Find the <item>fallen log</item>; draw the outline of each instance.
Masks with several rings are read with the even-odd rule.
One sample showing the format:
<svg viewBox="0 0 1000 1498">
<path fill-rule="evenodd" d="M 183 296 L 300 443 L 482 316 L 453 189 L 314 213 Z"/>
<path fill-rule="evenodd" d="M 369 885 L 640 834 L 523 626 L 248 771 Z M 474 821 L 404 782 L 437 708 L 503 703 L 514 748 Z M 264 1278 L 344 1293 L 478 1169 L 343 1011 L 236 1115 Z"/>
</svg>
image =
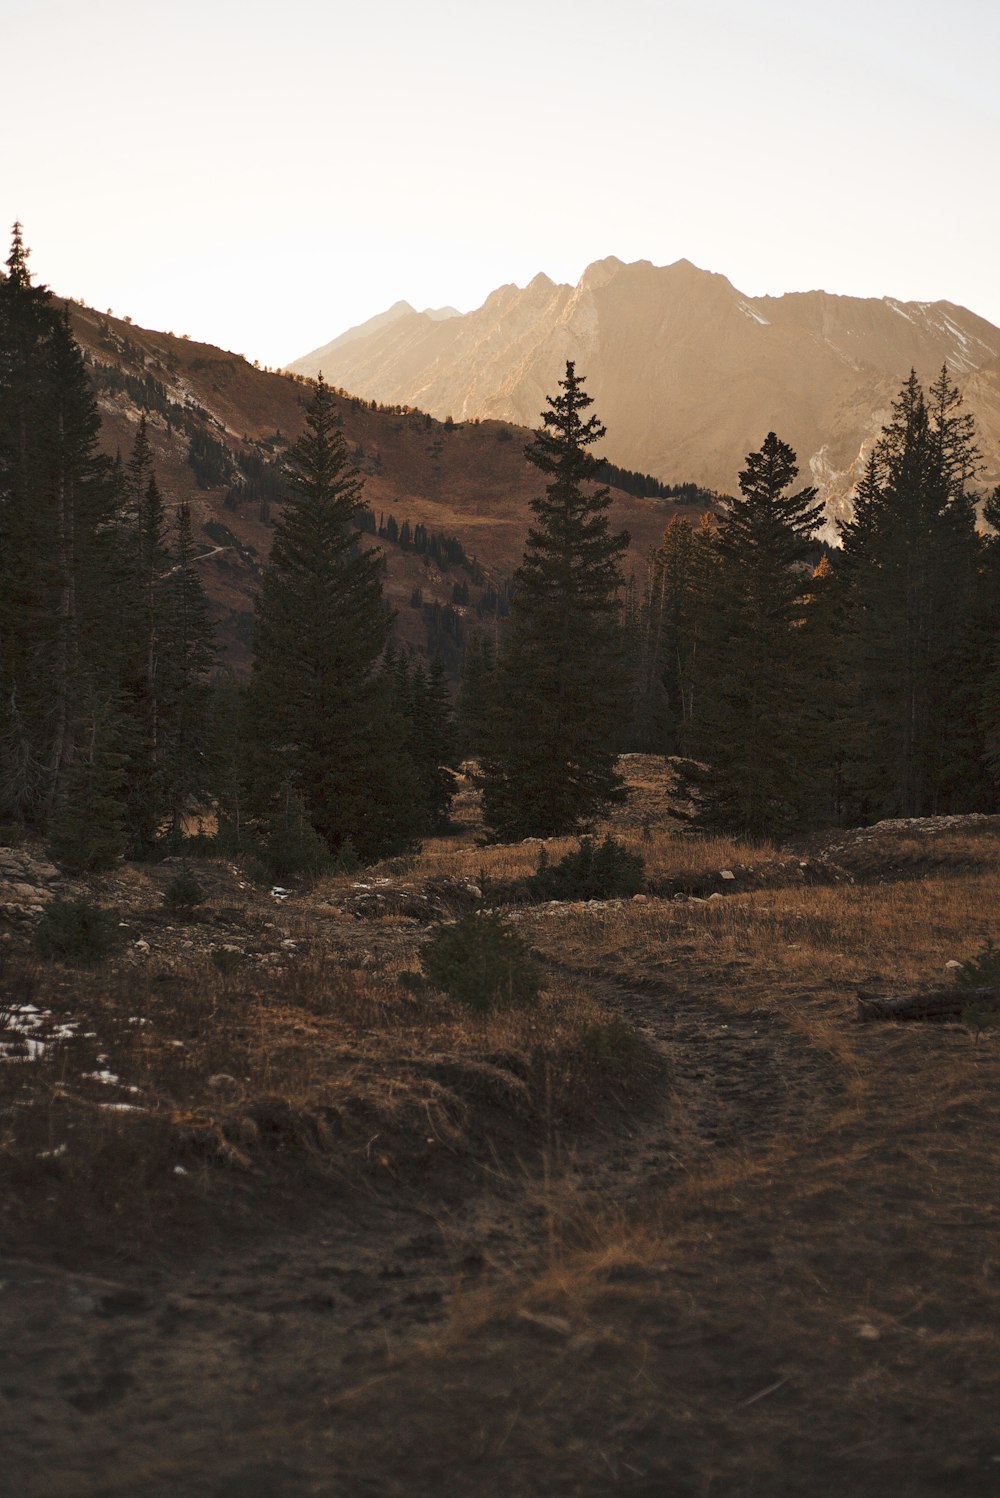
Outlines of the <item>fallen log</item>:
<svg viewBox="0 0 1000 1498">
<path fill-rule="evenodd" d="M 882 1021 L 969 1022 L 979 1029 L 1000 1019 L 1000 988 L 967 989 L 949 988 L 902 996 L 879 995 L 861 990 L 857 991 L 858 1019 L 863 1023 Z"/>
</svg>

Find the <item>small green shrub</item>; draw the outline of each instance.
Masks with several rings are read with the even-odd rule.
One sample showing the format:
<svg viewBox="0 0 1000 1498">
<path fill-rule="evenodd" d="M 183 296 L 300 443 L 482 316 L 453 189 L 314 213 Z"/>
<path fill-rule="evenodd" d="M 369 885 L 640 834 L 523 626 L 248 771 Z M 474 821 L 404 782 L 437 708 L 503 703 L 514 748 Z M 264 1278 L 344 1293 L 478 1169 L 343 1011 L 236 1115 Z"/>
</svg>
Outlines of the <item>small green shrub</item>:
<svg viewBox="0 0 1000 1498">
<path fill-rule="evenodd" d="M 220 974 L 227 976 L 235 972 L 241 965 L 243 961 L 243 953 L 225 948 L 213 948 L 211 952 L 211 961 Z"/>
<path fill-rule="evenodd" d="M 605 1023 L 592 1024 L 584 1027 L 579 1034 L 580 1045 L 586 1056 L 603 1071 L 617 1075 L 626 1075 L 634 1069 L 642 1053 L 642 1044 L 636 1032 L 623 1021 L 615 1019 Z"/>
<path fill-rule="evenodd" d="M 337 851 L 330 866 L 330 872 L 348 874 L 357 872 L 361 866 L 361 861 L 357 853 L 350 835 L 347 835 Z M 405 860 L 398 860 L 400 864 Z M 406 872 L 402 868 L 399 872 Z M 397 872 L 395 869 L 388 872 Z"/>
<path fill-rule="evenodd" d="M 260 847 L 258 857 L 253 860 L 255 877 L 262 877 L 269 882 L 284 883 L 291 880 L 317 878 L 330 870 L 332 861 L 330 851 L 325 841 L 310 823 L 302 797 L 293 791 L 285 797 L 283 805 L 273 818 Z"/>
<path fill-rule="evenodd" d="M 546 852 L 542 848 L 537 871 L 526 882 L 529 893 L 541 899 L 576 900 L 607 898 L 626 898 L 643 891 L 645 882 L 644 860 L 609 835 L 597 846 L 591 838 L 581 838 L 578 849 L 568 852 L 557 864 L 549 865 Z"/>
<path fill-rule="evenodd" d="M 166 888 L 163 898 L 164 907 L 172 913 L 179 915 L 190 915 L 196 906 L 203 903 L 207 897 L 205 891 L 195 878 L 187 869 L 183 869 Z"/>
<path fill-rule="evenodd" d="M 963 962 L 960 968 L 954 970 L 954 985 L 961 989 L 978 989 L 1000 987 L 1000 948 L 995 947 L 991 939 L 987 939 L 981 951 Z"/>
<path fill-rule="evenodd" d="M 453 924 L 438 927 L 420 952 L 424 981 L 471 1009 L 480 1012 L 530 1005 L 536 1002 L 542 985 L 542 972 L 523 939 L 496 913 L 467 914 Z"/>
<path fill-rule="evenodd" d="M 53 901 L 46 908 L 33 936 L 33 947 L 41 956 L 91 964 L 101 962 L 122 945 L 123 937 L 117 915 L 81 896 L 71 901 Z"/>
</svg>

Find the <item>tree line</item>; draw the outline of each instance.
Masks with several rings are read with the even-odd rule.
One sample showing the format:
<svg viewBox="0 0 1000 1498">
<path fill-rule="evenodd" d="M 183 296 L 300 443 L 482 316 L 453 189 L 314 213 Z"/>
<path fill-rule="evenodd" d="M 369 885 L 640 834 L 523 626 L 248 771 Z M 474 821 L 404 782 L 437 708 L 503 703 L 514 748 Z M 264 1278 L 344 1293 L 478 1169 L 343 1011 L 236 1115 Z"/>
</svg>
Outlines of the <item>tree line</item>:
<svg viewBox="0 0 1000 1498">
<path fill-rule="evenodd" d="M 191 814 L 215 808 L 221 847 L 255 856 L 270 873 L 303 871 L 404 850 L 445 821 L 456 754 L 450 698 L 440 661 L 425 663 L 391 646 L 392 617 L 382 597 L 382 557 L 360 546 L 359 488 L 330 391 L 320 382 L 308 411 L 306 434 L 288 452 L 284 473 L 288 497 L 257 604 L 253 671 L 245 689 L 218 666 L 188 505 L 163 502 L 144 413 L 125 461 L 101 455 L 95 390 L 65 314 L 45 287 L 32 284 L 20 227 L 16 226 L 0 299 L 0 836 L 42 835 L 57 861 L 74 870 L 107 868 L 119 858 L 182 850 Z"/>
<path fill-rule="evenodd" d="M 694 529 L 679 516 L 669 522 L 640 592 L 612 567 L 612 540 L 597 526 L 607 501 L 581 488 L 599 473 L 578 462 L 576 491 L 562 474 L 562 509 L 530 538 L 526 562 L 516 577 L 510 632 L 496 660 L 482 643 L 472 655 L 459 709 L 473 748 L 484 756 L 487 802 L 495 824 L 511 836 L 583 825 L 594 812 L 586 765 L 610 774 L 614 749 L 683 756 L 702 825 L 747 835 L 773 835 L 825 825 L 1000 809 L 1000 489 L 985 497 L 974 487 L 981 467 L 972 419 L 945 368 L 926 392 L 911 371 L 871 452 L 838 548 L 824 545 L 817 536 L 825 515 L 813 486 L 797 487 L 796 454 L 772 432 L 747 460 L 736 495 Z M 544 419 L 569 440 L 569 402 L 586 409 L 578 378 L 569 366 L 563 392 Z M 598 429 L 579 424 L 574 441 L 581 450 L 597 438 Z M 619 634 L 607 609 L 613 596 L 624 599 Z M 574 785 L 575 813 L 558 812 Z"/>
<path fill-rule="evenodd" d="M 440 655 L 429 661 L 398 649 L 383 591 L 383 559 L 361 539 L 372 523 L 332 390 L 320 379 L 312 390 L 303 435 L 283 452 L 283 506 L 255 605 L 253 665 L 245 687 L 217 666 L 187 505 L 164 504 L 143 416 L 125 462 L 99 454 L 96 399 L 65 314 L 30 277 L 18 228 L 0 290 L 0 823 L 42 835 L 66 867 L 97 868 L 121 857 L 183 847 L 187 813 L 213 804 L 222 846 L 254 856 L 274 878 L 408 851 L 421 836 L 445 829 L 459 756 L 477 753 L 486 827 L 498 839 L 578 831 L 625 794 L 616 758 L 630 748 L 684 757 L 704 825 L 759 836 L 825 824 L 996 808 L 1000 778 L 999 490 L 977 512 L 975 428 L 945 370 L 926 393 L 911 374 L 868 464 L 839 548 L 822 547 L 817 490 L 798 486 L 795 453 L 772 432 L 746 460 L 737 495 L 695 529 L 678 517 L 669 523 L 640 591 L 623 578 L 627 536 L 610 530 L 610 495 L 593 449 L 605 434 L 572 362 L 525 453 L 543 478 L 521 564 L 506 590 L 504 628 L 469 640 L 456 714 Z M 453 648 L 441 614 L 440 648 Z"/>
</svg>

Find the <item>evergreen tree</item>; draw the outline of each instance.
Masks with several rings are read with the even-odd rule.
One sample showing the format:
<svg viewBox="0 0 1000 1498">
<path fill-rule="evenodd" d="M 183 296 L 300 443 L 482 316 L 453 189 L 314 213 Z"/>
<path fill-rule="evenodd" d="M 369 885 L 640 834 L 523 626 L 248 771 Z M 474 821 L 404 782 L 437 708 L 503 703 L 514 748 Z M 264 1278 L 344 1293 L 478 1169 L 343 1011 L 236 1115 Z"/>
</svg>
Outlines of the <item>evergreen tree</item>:
<svg viewBox="0 0 1000 1498">
<path fill-rule="evenodd" d="M 6 276 L 0 279 L 0 734 L 2 814 L 43 829 L 60 804 L 85 718 L 84 705 L 114 678 L 119 633 L 107 607 L 117 564 L 116 495 L 111 464 L 96 451 L 100 421 L 80 351 L 46 288 L 32 286 L 19 225 L 15 230 Z"/>
<path fill-rule="evenodd" d="M 129 721 L 128 818 L 131 851 L 138 854 L 152 848 L 165 810 L 161 750 L 163 685 L 161 677 L 166 578 L 171 566 L 167 548 L 165 510 L 153 467 L 143 423 L 126 474 L 127 500 L 124 531 L 126 550 L 124 609 L 131 626 L 124 680 L 126 709 Z"/>
<path fill-rule="evenodd" d="M 504 839 L 575 831 L 609 802 L 624 799 L 624 787 L 616 769 L 616 753 L 628 711 L 629 681 L 622 613 L 622 561 L 628 537 L 609 530 L 610 490 L 591 486 L 600 463 L 589 450 L 606 431 L 595 416 L 584 416 L 592 402 L 570 361 L 558 395 L 552 398 L 525 456 L 548 478 L 544 496 L 531 502 L 535 519 L 515 581 L 515 594 L 494 683 L 482 769 L 484 814 L 487 826 Z"/>
<path fill-rule="evenodd" d="M 984 739 L 984 761 L 990 785 L 984 797 L 984 804 L 995 807 L 997 789 L 1000 785 L 1000 485 L 991 494 L 984 507 L 984 518 L 993 529 L 983 540 L 975 635 L 978 659 L 986 661 L 986 675 L 980 686 L 979 705 L 979 720 Z"/>
<path fill-rule="evenodd" d="M 188 504 L 177 506 L 174 544 L 170 551 L 170 566 L 163 584 L 162 623 L 160 641 L 157 765 L 162 811 L 169 823 L 173 842 L 180 842 L 183 816 L 194 804 L 206 802 L 212 786 L 210 751 L 210 675 L 214 662 L 214 633 L 202 584 L 197 572 Z"/>
<path fill-rule="evenodd" d="M 253 790 L 260 812 L 271 821 L 298 798 L 309 825 L 336 854 L 349 838 L 360 857 L 368 860 L 407 848 L 419 827 L 420 807 L 415 775 L 402 747 L 404 726 L 392 711 L 389 688 L 378 666 L 392 623 L 382 598 L 382 558 L 359 545 L 360 479 L 349 457 L 334 396 L 320 379 L 307 412 L 307 431 L 288 453 L 289 502 L 276 526 L 270 562 L 257 602 L 253 671 L 249 692 Z"/>
<path fill-rule="evenodd" d="M 481 754 L 487 745 L 487 720 L 488 702 L 491 695 L 491 678 L 496 667 L 497 651 L 492 636 L 476 633 L 469 640 L 464 654 L 460 687 L 456 707 L 459 758 L 467 758 Z"/>
<path fill-rule="evenodd" d="M 845 586 L 846 650 L 853 707 L 847 730 L 847 811 L 853 817 L 917 816 L 968 809 L 977 799 L 983 774 L 977 707 L 968 700 L 969 670 L 981 681 L 983 663 L 966 659 L 976 595 L 981 546 L 976 532 L 974 498 L 967 487 L 979 464 L 971 418 L 961 412 L 958 394 L 944 370 L 926 398 L 914 372 L 903 387 L 857 492 L 853 519 L 843 527 L 843 561 L 838 569 Z"/>
<path fill-rule="evenodd" d="M 126 756 L 122 747 L 122 722 L 113 699 L 96 697 L 86 704 L 77 726 L 75 750 L 50 819 L 48 845 L 51 857 L 71 872 L 96 871 L 112 867 L 126 851 L 127 836 L 123 779 Z"/>
<path fill-rule="evenodd" d="M 637 751 L 676 755 L 683 752 L 693 713 L 692 676 L 701 629 L 698 601 L 704 590 L 701 580 L 714 543 L 710 518 L 695 532 L 684 518 L 675 516 L 665 529 L 661 546 L 652 552 L 634 637 L 634 676 L 632 720 L 628 746 Z"/>
<path fill-rule="evenodd" d="M 458 755 L 457 725 L 441 657 L 435 654 L 428 672 L 418 663 L 411 679 L 410 718 L 408 748 L 417 773 L 428 831 L 438 833 L 447 829 L 449 807 L 454 794 Z"/>
<path fill-rule="evenodd" d="M 801 627 L 810 573 L 806 564 L 823 511 L 813 487 L 787 493 L 798 472 L 793 450 L 770 432 L 759 452 L 748 454 L 746 469 L 740 474 L 740 493 L 717 526 L 717 563 L 704 604 L 706 639 L 695 673 L 696 713 L 693 744 L 708 766 L 701 785 L 700 819 L 707 825 L 755 835 L 778 831 L 807 819 L 809 788 L 801 755 L 802 732 L 809 715 L 810 676 Z"/>
</svg>

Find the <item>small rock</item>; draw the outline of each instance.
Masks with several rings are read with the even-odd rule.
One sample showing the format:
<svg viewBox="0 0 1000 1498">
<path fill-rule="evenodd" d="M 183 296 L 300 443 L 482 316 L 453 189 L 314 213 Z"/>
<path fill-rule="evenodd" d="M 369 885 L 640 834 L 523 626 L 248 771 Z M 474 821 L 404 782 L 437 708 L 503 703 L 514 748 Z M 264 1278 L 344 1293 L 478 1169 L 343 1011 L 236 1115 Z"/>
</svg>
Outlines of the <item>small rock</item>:
<svg viewBox="0 0 1000 1498">
<path fill-rule="evenodd" d="M 712 901 L 720 900 L 724 898 L 720 892 L 716 891 L 710 894 L 708 898 L 711 902 Z"/>
<path fill-rule="evenodd" d="M 12 886 L 13 893 L 16 899 L 29 902 L 33 902 L 37 900 L 38 896 L 38 892 L 35 886 L 23 883 L 14 883 Z"/>
<path fill-rule="evenodd" d="M 236 1078 L 230 1074 L 226 1073 L 216 1073 L 209 1077 L 207 1085 L 216 1090 L 223 1090 L 238 1089 L 240 1085 Z"/>
<path fill-rule="evenodd" d="M 719 870 L 719 877 L 724 880 L 728 881 L 735 880 L 736 877 L 734 872 L 728 869 Z"/>
<path fill-rule="evenodd" d="M 150 953 L 150 944 L 144 939 L 138 939 L 133 945 L 135 950 L 142 953 Z"/>
<path fill-rule="evenodd" d="M 633 902 L 646 902 L 648 897 L 645 894 L 641 893 L 636 893 L 632 898 Z"/>
<path fill-rule="evenodd" d="M 960 969 L 963 965 L 960 961 L 953 959 L 950 960 L 945 963 L 945 970 L 955 970 Z"/>
<path fill-rule="evenodd" d="M 469 882 L 465 885 L 466 892 L 472 895 L 476 898 L 481 899 L 482 897 L 482 891 L 480 887 L 474 883 Z"/>
</svg>

